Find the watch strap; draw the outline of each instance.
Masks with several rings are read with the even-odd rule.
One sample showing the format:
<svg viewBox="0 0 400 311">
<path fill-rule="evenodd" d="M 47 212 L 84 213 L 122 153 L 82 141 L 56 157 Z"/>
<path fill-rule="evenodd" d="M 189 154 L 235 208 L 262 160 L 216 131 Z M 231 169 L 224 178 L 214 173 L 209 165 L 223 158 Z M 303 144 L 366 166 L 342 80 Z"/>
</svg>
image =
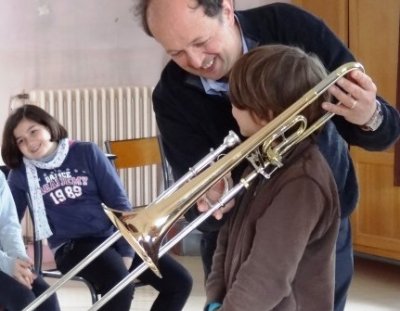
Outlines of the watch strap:
<svg viewBox="0 0 400 311">
<path fill-rule="evenodd" d="M 382 123 L 383 121 L 383 114 L 381 104 L 377 99 L 376 101 L 376 108 L 374 113 L 371 117 L 370 120 L 363 125 L 361 127 L 362 130 L 367 131 L 373 131 L 377 130 Z"/>
</svg>

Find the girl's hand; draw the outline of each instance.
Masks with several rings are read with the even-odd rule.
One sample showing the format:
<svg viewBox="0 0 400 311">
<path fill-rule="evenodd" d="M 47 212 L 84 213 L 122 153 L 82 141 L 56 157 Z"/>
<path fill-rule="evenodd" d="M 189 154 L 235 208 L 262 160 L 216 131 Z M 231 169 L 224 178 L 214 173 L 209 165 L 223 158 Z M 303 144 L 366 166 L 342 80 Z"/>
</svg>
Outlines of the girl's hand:
<svg viewBox="0 0 400 311">
<path fill-rule="evenodd" d="M 32 284 L 34 280 L 36 277 L 32 271 L 31 270 L 33 265 L 31 261 L 28 261 L 20 259 L 16 259 L 13 272 L 13 276 L 16 280 L 30 289 L 32 289 Z"/>
</svg>

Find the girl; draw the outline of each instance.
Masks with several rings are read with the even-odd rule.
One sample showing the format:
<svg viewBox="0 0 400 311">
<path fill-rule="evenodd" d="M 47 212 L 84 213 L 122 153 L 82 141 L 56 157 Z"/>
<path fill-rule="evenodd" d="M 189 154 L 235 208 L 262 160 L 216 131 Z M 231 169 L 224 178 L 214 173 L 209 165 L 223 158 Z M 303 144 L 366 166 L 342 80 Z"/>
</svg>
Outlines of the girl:
<svg viewBox="0 0 400 311">
<path fill-rule="evenodd" d="M 206 285 L 207 302 L 206 310 L 253 310 L 257 311 L 278 310 L 305 310 L 310 311 L 333 310 L 334 284 L 335 242 L 338 234 L 339 216 L 339 201 L 334 179 L 328 165 L 312 137 L 304 140 L 295 146 L 283 159 L 283 167 L 277 170 L 268 181 L 260 175 L 238 200 L 235 208 L 220 232 L 211 272 Z M 325 77 L 325 70 L 318 60 L 297 48 L 279 45 L 271 45 L 254 49 L 240 59 L 234 66 L 231 72 L 229 81 L 233 115 L 237 121 L 242 135 L 250 137 Z M 311 123 L 321 115 L 321 99 L 305 110 L 303 114 Z"/>
<path fill-rule="evenodd" d="M 10 168 L 9 182 L 16 204 L 19 216 L 23 215 L 27 204 L 25 194 L 29 193 L 32 201 L 36 226 L 36 233 L 39 239 L 47 238 L 54 255 L 57 267 L 62 273 L 66 273 L 105 240 L 116 230 L 102 209 L 102 203 L 112 208 L 124 211 L 130 210 L 131 206 L 115 169 L 100 149 L 92 142 L 69 141 L 66 129 L 55 119 L 45 111 L 37 106 L 28 104 L 16 109 L 7 120 L 3 134 L 2 156 L 6 165 Z M 100 294 L 104 295 L 129 273 L 129 270 L 140 263 L 139 255 L 134 258 L 134 252 L 128 243 L 122 238 L 104 252 L 78 274 L 93 284 Z M 169 256 L 163 256 L 160 260 L 160 270 L 164 278 L 160 279 L 148 270 L 139 277 L 141 281 L 151 285 L 160 292 L 151 310 L 165 310 L 178 311 L 182 309 L 191 290 L 192 280 L 187 271 Z M 102 310 L 129 310 L 134 290 L 134 284 L 129 284 L 104 306 Z"/>
<path fill-rule="evenodd" d="M 34 275 L 31 270 L 33 265 L 25 250 L 25 246 L 22 239 L 20 223 L 19 223 L 15 206 L 11 193 L 5 178 L 4 174 L 0 171 L 0 305 L 11 311 L 20 311 L 48 288 L 48 284 L 39 276 Z M 53 295 L 37 309 L 40 311 L 56 311 L 60 310 L 56 295 Z"/>
</svg>

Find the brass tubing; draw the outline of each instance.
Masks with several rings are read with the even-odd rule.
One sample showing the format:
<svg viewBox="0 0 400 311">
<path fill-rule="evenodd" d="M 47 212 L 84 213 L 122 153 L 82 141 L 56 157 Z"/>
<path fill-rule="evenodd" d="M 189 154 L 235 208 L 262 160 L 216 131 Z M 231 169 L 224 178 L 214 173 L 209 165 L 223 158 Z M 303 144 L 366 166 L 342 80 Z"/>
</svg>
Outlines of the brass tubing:
<svg viewBox="0 0 400 311">
<path fill-rule="evenodd" d="M 170 195 L 149 205 L 145 208 L 137 211 L 123 212 L 105 208 L 107 214 L 138 254 L 149 266 L 155 273 L 159 274 L 157 266 L 159 248 L 165 235 L 171 227 L 209 188 L 230 171 L 257 148 L 267 141 L 271 141 L 282 132 L 300 122 L 302 111 L 310 105 L 333 84 L 344 75 L 356 69 L 363 70 L 362 64 L 352 62 L 343 65 L 330 74 L 323 80 L 310 90 L 278 116 L 261 129 L 208 168 L 202 171 L 199 175 L 185 183 Z M 289 144 L 273 155 L 279 160 L 284 152 L 288 150 L 294 145 L 308 136 L 312 132 L 301 126 L 289 140 Z M 319 128 L 333 115 L 328 113 L 321 118 L 323 122 L 317 122 Z M 313 131 L 317 128 L 311 126 Z"/>
</svg>

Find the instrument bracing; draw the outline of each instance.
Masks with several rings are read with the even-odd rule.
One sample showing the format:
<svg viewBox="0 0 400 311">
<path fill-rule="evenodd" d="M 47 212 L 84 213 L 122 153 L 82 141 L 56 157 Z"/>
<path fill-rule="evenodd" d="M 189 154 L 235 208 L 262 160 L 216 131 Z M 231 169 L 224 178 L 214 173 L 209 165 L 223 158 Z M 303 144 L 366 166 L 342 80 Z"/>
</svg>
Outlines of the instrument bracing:
<svg viewBox="0 0 400 311">
<path fill-rule="evenodd" d="M 119 230 L 89 255 L 89 263 L 86 259 L 75 267 L 67 274 L 69 278 L 62 278 L 22 311 L 29 311 L 38 305 L 37 300 L 44 300 L 69 279 L 90 263 L 98 253 L 104 250 L 104 244 L 111 245 L 110 238 L 114 241 L 122 235 L 127 240 L 144 262 L 134 270 L 98 301 L 89 310 L 97 310 L 112 298 L 128 284 L 134 280 L 149 267 L 160 276 L 157 265 L 159 257 L 163 255 L 218 209 L 222 207 L 244 189 L 248 187 L 252 180 L 260 173 L 267 178 L 277 169 L 283 165 L 283 157 L 292 147 L 321 127 L 332 117 L 333 113 L 327 113 L 312 124 L 307 124 L 306 118 L 300 113 L 310 105 L 342 77 L 354 70 L 364 71 L 362 64 L 351 62 L 340 66 L 278 116 L 257 132 L 214 163 L 220 153 L 239 142 L 234 133 L 230 133 L 221 146 L 216 151 L 212 151 L 186 174 L 145 208 L 134 210 L 130 212 L 123 212 L 104 207 L 106 213 Z M 203 195 L 219 180 L 245 159 L 249 160 L 254 167 L 254 171 L 244 177 L 215 204 L 206 212 L 201 214 L 174 237 L 165 244 L 161 244 L 166 234 L 173 224 L 192 207 L 199 198 Z M 291 133 L 286 137 L 287 132 Z"/>
</svg>

